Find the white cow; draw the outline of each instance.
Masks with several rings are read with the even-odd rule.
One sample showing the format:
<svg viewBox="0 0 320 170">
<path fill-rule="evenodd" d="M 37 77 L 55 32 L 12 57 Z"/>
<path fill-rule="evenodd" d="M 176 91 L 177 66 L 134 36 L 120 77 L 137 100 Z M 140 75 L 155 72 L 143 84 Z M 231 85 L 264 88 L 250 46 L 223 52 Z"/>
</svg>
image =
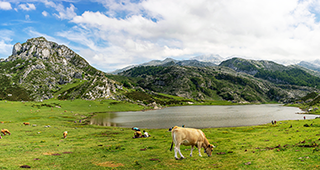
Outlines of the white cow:
<svg viewBox="0 0 320 170">
<path fill-rule="evenodd" d="M 190 146 L 191 144 L 191 151 L 190 156 L 192 156 L 192 152 L 195 145 L 198 149 L 200 158 L 202 156 L 200 151 L 201 151 L 202 146 L 209 157 L 210 155 L 211 157 L 214 146 L 210 144 L 205 136 L 205 135 L 201 130 L 192 128 L 183 128 L 175 126 L 172 130 L 172 142 L 170 150 L 171 152 L 173 145 L 173 143 L 175 143 L 175 147 L 174 149 L 175 153 L 175 157 L 178 161 L 179 157 L 178 159 L 177 154 L 178 151 L 182 159 L 185 158 L 181 153 L 180 149 L 180 145 Z"/>
</svg>

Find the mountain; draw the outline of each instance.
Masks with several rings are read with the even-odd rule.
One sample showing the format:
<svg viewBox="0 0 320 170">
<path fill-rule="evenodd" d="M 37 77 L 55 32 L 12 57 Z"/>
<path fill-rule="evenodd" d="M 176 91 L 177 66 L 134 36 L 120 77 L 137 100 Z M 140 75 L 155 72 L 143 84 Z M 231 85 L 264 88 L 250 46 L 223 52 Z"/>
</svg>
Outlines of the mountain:
<svg viewBox="0 0 320 170">
<path fill-rule="evenodd" d="M 221 55 L 215 54 L 209 54 L 207 55 L 202 55 L 191 58 L 189 59 L 191 60 L 195 60 L 205 62 L 210 62 L 216 64 L 214 65 L 218 65 L 225 59 L 220 56 Z"/>
<path fill-rule="evenodd" d="M 203 62 L 196 60 L 181 60 L 183 61 L 179 61 L 173 62 L 175 61 L 164 63 L 166 64 L 158 65 L 161 66 L 171 66 L 175 65 L 180 66 L 187 66 L 202 67 L 209 67 L 216 66 L 216 64 L 209 62 Z"/>
<path fill-rule="evenodd" d="M 162 61 L 160 60 L 152 60 L 146 63 L 144 63 L 137 66 L 156 66 L 161 65 L 172 62 L 176 63 L 178 61 L 171 58 L 166 58 L 166 59 Z"/>
<path fill-rule="evenodd" d="M 268 102 L 272 101 L 285 102 L 290 102 L 307 94 L 318 90 L 311 87 L 286 84 L 277 84 L 246 73 L 247 72 L 252 73 L 252 66 L 247 63 L 254 63 L 261 68 L 273 68 L 277 66 L 280 68 L 285 69 L 285 67 L 280 65 L 272 66 L 270 62 L 263 61 L 264 65 L 253 61 L 241 60 L 236 61 L 242 61 L 243 64 L 237 62 L 237 67 L 233 66 L 230 68 L 225 66 L 205 67 L 181 66 L 177 65 L 167 66 L 158 66 L 136 67 L 121 73 L 119 75 L 136 79 L 133 83 L 145 89 L 177 96 L 199 100 L 209 99 L 220 100 L 229 100 L 235 102 Z M 244 70 L 249 65 L 248 71 Z M 238 71 L 242 69 L 242 73 Z"/>
<path fill-rule="evenodd" d="M 105 77 L 105 73 L 94 68 L 84 59 L 66 46 L 57 44 L 57 43 L 48 41 L 43 37 L 28 39 L 24 44 L 17 43 L 14 45 L 11 56 L 0 62 L 0 79 L 6 79 L 10 84 L 5 86 L 13 85 L 22 89 L 25 93 L 29 95 L 29 99 L 38 101 L 52 98 L 65 99 L 73 99 L 80 98 L 87 99 L 108 98 L 113 97 L 117 89 L 122 87 L 116 82 Z M 2 89 L 2 92 L 0 98 L 9 100 L 14 98 L 18 94 L 9 94 L 9 92 Z"/>
<path fill-rule="evenodd" d="M 316 71 L 306 67 L 298 65 L 294 64 L 296 65 L 289 65 L 288 67 L 301 69 L 302 70 L 314 76 L 319 77 L 320 77 L 320 72 L 318 71 Z"/>
<path fill-rule="evenodd" d="M 111 74 L 117 74 L 130 69 L 135 67 L 146 66 L 154 66 L 161 65 L 172 62 L 176 63 L 174 62 L 178 61 L 170 58 L 166 58 L 166 59 L 162 61 L 160 60 L 152 60 L 148 62 L 137 65 L 133 65 L 120 69 L 118 69 L 112 72 L 109 73 Z"/>
<path fill-rule="evenodd" d="M 221 63 L 220 66 L 228 67 L 238 72 L 246 73 L 254 76 L 255 77 L 259 78 L 278 84 L 284 84 L 301 86 L 316 87 L 320 87 L 320 77 L 315 76 L 302 69 L 298 67 L 288 66 L 281 65 L 271 61 L 260 60 L 260 61 L 253 60 L 249 60 L 238 58 L 232 58 Z"/>
<path fill-rule="evenodd" d="M 232 58 L 221 62 L 218 66 L 212 62 L 204 62 L 217 56 L 198 57 L 198 60 L 176 60 L 169 58 L 162 60 L 154 60 L 137 66 L 133 66 L 122 72 L 117 75 L 107 74 L 94 68 L 83 58 L 67 47 L 47 40 L 43 37 L 29 39 L 23 44 L 18 43 L 14 45 L 11 56 L 6 59 L 0 60 L 0 99 L 11 100 L 34 100 L 39 101 L 53 98 L 62 99 L 76 99 L 80 98 L 89 100 L 110 98 L 114 99 L 132 101 L 141 100 L 136 97 L 141 96 L 149 96 L 141 98 L 148 98 L 147 102 L 142 104 L 152 103 L 154 101 L 166 103 L 168 99 L 172 103 L 180 102 L 159 93 L 163 93 L 198 100 L 229 100 L 235 102 L 267 102 L 271 101 L 290 102 L 302 97 L 312 92 L 319 92 L 318 88 L 314 87 L 320 87 L 320 78 L 315 76 L 309 71 L 297 66 L 286 66 L 270 61 L 258 60 L 248 60 L 240 58 Z M 123 90 L 124 87 L 132 90 Z"/>
<path fill-rule="evenodd" d="M 280 64 L 278 64 L 272 61 L 260 60 L 253 60 L 238 58 L 231 58 L 233 59 L 226 60 L 222 62 L 219 66 L 223 66 L 228 67 L 238 72 L 243 72 L 252 75 L 254 75 L 259 72 L 260 69 L 271 71 L 281 71 L 289 69 L 285 66 Z"/>
<path fill-rule="evenodd" d="M 170 66 L 174 65 L 185 66 L 206 67 L 216 66 L 217 65 L 211 62 L 207 62 L 195 60 L 196 59 L 190 60 L 175 60 L 171 58 L 167 58 L 164 60 L 153 60 L 142 64 L 130 66 L 120 69 L 114 71 L 109 74 L 118 74 L 125 71 L 130 69 L 132 68 L 144 66 Z"/>
<path fill-rule="evenodd" d="M 311 62 L 302 61 L 296 65 L 298 65 L 315 71 L 320 72 L 320 60 L 316 60 L 311 63 Z"/>
</svg>

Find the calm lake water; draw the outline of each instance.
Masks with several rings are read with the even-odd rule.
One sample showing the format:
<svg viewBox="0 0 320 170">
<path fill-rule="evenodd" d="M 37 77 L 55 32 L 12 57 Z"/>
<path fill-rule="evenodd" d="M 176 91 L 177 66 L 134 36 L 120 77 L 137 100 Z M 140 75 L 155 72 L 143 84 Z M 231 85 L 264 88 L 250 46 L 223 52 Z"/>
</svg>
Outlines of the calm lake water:
<svg viewBox="0 0 320 170">
<path fill-rule="evenodd" d="M 202 128 L 223 127 L 246 126 L 264 124 L 269 123 L 273 120 L 279 121 L 282 120 L 301 120 L 304 116 L 308 119 L 313 119 L 320 115 L 300 114 L 295 114 L 303 112 L 299 108 L 293 107 L 285 107 L 279 104 L 268 104 L 264 105 L 247 105 L 225 106 L 192 106 L 170 107 L 159 110 L 142 111 L 132 112 L 99 113 L 91 119 L 90 123 L 105 126 L 131 127 L 136 126 L 140 128 L 158 129 L 159 128 L 169 128 L 176 125 L 179 126 L 185 125 L 187 127 Z"/>
</svg>

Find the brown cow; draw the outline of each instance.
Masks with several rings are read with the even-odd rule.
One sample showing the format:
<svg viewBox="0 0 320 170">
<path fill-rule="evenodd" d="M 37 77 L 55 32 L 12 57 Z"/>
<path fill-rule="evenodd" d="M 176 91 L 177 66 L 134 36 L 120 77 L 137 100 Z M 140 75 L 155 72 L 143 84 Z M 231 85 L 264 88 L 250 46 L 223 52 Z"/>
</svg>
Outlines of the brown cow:
<svg viewBox="0 0 320 170">
<path fill-rule="evenodd" d="M 26 125 L 30 125 L 30 123 L 29 122 L 25 122 L 22 124 Z"/>
<path fill-rule="evenodd" d="M 64 131 L 63 134 L 64 138 L 66 138 L 68 133 L 66 132 L 68 131 Z"/>
<path fill-rule="evenodd" d="M 170 150 L 171 152 L 173 145 L 173 143 L 175 143 L 175 147 L 174 149 L 175 153 L 175 157 L 178 161 L 179 157 L 178 159 L 177 154 L 178 151 L 182 159 L 185 158 L 182 154 L 180 150 L 180 145 L 190 146 L 191 144 L 191 151 L 190 156 L 192 156 L 192 152 L 195 145 L 198 149 L 200 158 L 202 156 L 200 151 L 201 151 L 202 146 L 209 157 L 210 155 L 211 157 L 214 146 L 210 144 L 205 136 L 205 135 L 201 130 L 192 128 L 183 128 L 175 126 L 172 130 L 172 142 Z"/>
<path fill-rule="evenodd" d="M 11 135 L 10 131 L 7 129 L 2 129 L 1 132 L 3 135 L 9 134 L 10 135 Z"/>
</svg>

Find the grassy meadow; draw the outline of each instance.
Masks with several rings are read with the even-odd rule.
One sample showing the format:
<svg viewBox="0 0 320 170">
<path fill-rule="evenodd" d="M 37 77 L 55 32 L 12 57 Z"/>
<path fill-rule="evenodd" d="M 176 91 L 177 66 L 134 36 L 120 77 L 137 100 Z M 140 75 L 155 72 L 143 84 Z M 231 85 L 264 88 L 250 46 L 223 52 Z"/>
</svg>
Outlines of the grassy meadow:
<svg viewBox="0 0 320 170">
<path fill-rule="evenodd" d="M 104 127 L 85 124 L 86 118 L 97 112 L 140 110 L 147 109 L 138 105 L 110 100 L 92 101 L 77 100 L 71 101 L 48 100 L 44 102 L 22 102 L 0 101 L 0 122 L 1 129 L 8 129 L 12 135 L 1 136 L 0 143 L 1 148 L 0 169 L 20 169 L 20 166 L 27 165 L 34 169 L 153 169 L 206 169 L 210 168 L 225 169 L 320 169 L 320 119 L 281 121 L 274 125 L 268 124 L 256 126 L 219 128 L 202 129 L 210 142 L 216 146 L 211 157 L 207 157 L 201 149 L 203 157 L 199 157 L 196 148 L 193 153 L 193 157 L 189 157 L 190 147 L 181 146 L 181 150 L 186 159 L 180 160 L 174 160 L 174 151 L 169 151 L 171 143 L 171 133 L 166 129 L 141 129 L 149 132 L 152 137 L 133 139 L 133 132 L 130 128 L 112 127 Z M 64 131 L 68 131 L 68 135 L 65 140 L 62 135 Z M 30 122 L 30 125 L 24 125 L 23 122 Z"/>
</svg>

